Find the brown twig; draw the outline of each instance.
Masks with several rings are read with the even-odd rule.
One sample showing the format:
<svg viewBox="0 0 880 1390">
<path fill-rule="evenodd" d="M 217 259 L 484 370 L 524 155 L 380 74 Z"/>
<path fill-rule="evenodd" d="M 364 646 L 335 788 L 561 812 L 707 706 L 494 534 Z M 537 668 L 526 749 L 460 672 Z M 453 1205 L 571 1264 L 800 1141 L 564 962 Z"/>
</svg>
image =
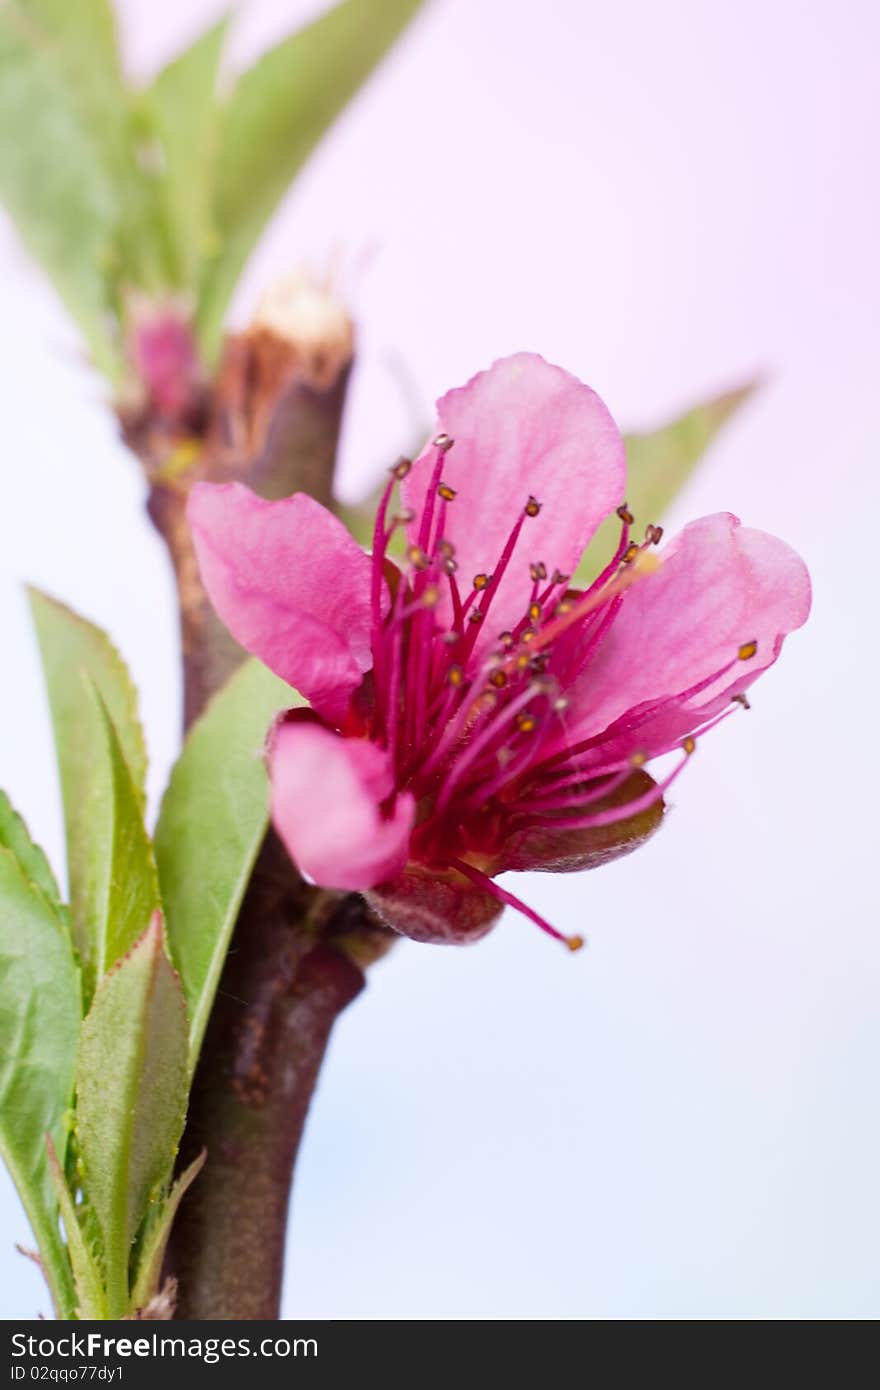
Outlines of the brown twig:
<svg viewBox="0 0 880 1390">
<path fill-rule="evenodd" d="M 183 1202 L 169 1242 L 167 1270 L 178 1281 L 178 1318 L 277 1318 L 279 1311 L 287 1209 L 295 1159 L 315 1082 L 334 1020 L 363 987 L 363 972 L 355 962 L 383 952 L 387 934 L 372 923 L 362 898 L 328 899 L 303 883 L 271 831 L 255 866 L 233 938 L 195 1078 L 181 1154 L 183 1164 L 203 1147 L 209 1152 L 205 1169 Z M 188 727 L 243 655 L 216 618 L 201 584 L 185 516 L 188 491 L 195 479 L 244 481 L 265 497 L 276 498 L 303 489 L 328 505 L 351 361 L 332 361 L 310 347 L 308 359 L 260 330 L 230 341 L 218 378 L 198 412 L 198 430 L 182 445 L 148 417 L 123 419 L 124 434 L 141 457 L 151 483 L 148 512 L 168 547 L 177 582 L 184 667 L 185 723 Z"/>
</svg>

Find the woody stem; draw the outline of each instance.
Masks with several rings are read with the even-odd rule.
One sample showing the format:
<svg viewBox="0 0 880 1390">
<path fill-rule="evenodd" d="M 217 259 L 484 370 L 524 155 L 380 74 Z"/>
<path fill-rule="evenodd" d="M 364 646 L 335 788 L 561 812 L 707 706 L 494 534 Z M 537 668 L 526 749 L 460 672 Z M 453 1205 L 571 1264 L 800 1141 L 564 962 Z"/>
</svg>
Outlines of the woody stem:
<svg viewBox="0 0 880 1390">
<path fill-rule="evenodd" d="M 360 898 L 342 898 L 319 916 L 315 891 L 303 883 L 271 831 L 256 862 L 239 916 L 191 1092 L 180 1162 L 206 1148 L 207 1164 L 182 1205 L 169 1245 L 168 1270 L 178 1279 L 177 1317 L 266 1319 L 279 1317 L 287 1211 L 295 1161 L 308 1108 L 333 1022 L 364 985 L 363 974 L 340 943 L 375 934 Z M 261 451 L 253 459 L 231 458 L 209 422 L 191 479 L 242 480 L 268 498 L 303 490 L 329 502 L 348 373 L 347 366 L 327 389 L 295 381 L 276 403 Z M 216 619 L 200 581 L 185 517 L 187 482 L 163 480 L 148 456 L 145 461 L 153 482 L 147 510 L 168 548 L 177 581 L 183 654 L 185 725 L 191 724 L 243 655 Z"/>
<path fill-rule="evenodd" d="M 273 834 L 265 843 L 236 929 L 236 935 L 211 1017 L 191 1099 L 180 1163 L 187 1164 L 204 1146 L 209 1150 L 206 1166 L 183 1203 L 173 1232 L 170 1265 L 178 1281 L 178 1319 L 274 1319 L 279 1318 L 288 1206 L 294 1166 L 310 1101 L 334 1021 L 365 984 L 361 970 L 331 944 L 336 930 L 356 927 L 364 912 L 361 898 L 343 898 L 320 940 L 305 929 L 309 891 L 290 872 L 286 855 Z"/>
</svg>

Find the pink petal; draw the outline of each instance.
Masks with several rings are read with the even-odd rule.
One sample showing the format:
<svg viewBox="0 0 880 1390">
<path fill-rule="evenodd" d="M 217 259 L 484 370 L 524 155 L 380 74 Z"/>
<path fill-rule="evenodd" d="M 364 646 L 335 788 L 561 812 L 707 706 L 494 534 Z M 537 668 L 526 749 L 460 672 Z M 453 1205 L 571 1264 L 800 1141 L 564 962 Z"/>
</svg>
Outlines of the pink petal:
<svg viewBox="0 0 880 1390">
<path fill-rule="evenodd" d="M 570 701 L 567 740 L 572 743 L 604 732 L 616 723 L 637 725 L 630 736 L 622 727 L 615 747 L 619 752 L 629 746 L 655 754 L 689 732 L 751 684 L 777 658 L 785 636 L 803 624 L 810 609 L 810 580 L 802 559 L 786 544 L 768 533 L 745 527 L 730 513 L 715 514 L 691 523 L 664 549 L 661 569 L 634 584 L 625 594 L 620 611 L 601 650 L 567 692 Z M 629 718 L 631 711 L 653 711 L 654 703 L 669 699 L 671 704 L 640 723 Z M 731 667 L 698 693 L 684 699 L 674 699 L 727 666 Z M 757 652 L 749 661 L 736 660 L 739 646 L 756 640 Z"/>
<path fill-rule="evenodd" d="M 305 696 L 320 713 L 333 720 L 341 718 L 349 698 L 372 663 L 370 647 L 370 561 L 339 520 L 305 493 L 269 503 L 238 483 L 220 485 L 196 484 L 191 493 L 187 512 L 203 582 L 214 607 L 237 641 Z"/>
<path fill-rule="evenodd" d="M 314 722 L 293 721 L 280 724 L 272 740 L 269 757 L 272 820 L 276 830 L 299 869 L 321 887 L 342 890 L 365 890 L 397 877 L 406 863 L 416 804 L 407 792 L 396 797 L 390 817 L 380 809 L 393 787 L 392 770 L 382 749 L 364 740 L 345 739 Z"/>
<path fill-rule="evenodd" d="M 446 538 L 454 544 L 462 593 L 466 594 L 475 575 L 494 571 L 508 537 L 531 495 L 542 505 L 539 516 L 526 519 L 508 570 L 495 596 L 486 623 L 487 642 L 524 616 L 531 597 L 530 562 L 544 561 L 548 570 L 571 574 L 600 522 L 622 500 L 625 481 L 625 451 L 619 431 L 599 396 L 569 373 L 534 354 L 522 353 L 501 360 L 437 402 L 438 428 L 456 441 L 444 460 L 442 479 L 458 492 L 449 506 Z M 404 502 L 417 516 L 410 529 L 411 539 L 417 543 L 419 519 L 433 472 L 436 450 L 428 446 L 403 485 Z"/>
</svg>

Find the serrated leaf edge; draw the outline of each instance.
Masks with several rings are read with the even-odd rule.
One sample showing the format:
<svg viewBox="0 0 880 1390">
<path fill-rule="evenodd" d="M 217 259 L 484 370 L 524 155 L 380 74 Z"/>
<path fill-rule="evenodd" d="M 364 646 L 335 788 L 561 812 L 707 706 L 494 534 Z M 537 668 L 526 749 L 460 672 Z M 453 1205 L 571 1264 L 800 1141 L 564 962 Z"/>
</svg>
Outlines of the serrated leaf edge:
<svg viewBox="0 0 880 1390">
<path fill-rule="evenodd" d="M 149 764 L 148 755 L 139 708 L 139 694 L 126 661 L 113 640 L 105 630 L 57 598 L 36 586 L 29 584 L 25 586 L 39 643 L 39 629 L 32 602 L 35 598 L 59 610 L 68 618 L 94 635 L 105 648 L 120 678 L 120 687 L 124 694 L 123 706 L 130 726 L 138 757 L 139 766 L 133 769 L 123 746 L 123 754 L 140 801 L 145 805 L 145 787 Z"/>
<path fill-rule="evenodd" d="M 57 1197 L 67 1241 L 67 1252 L 72 1270 L 74 1286 L 78 1300 L 76 1311 L 80 1320 L 89 1319 L 101 1320 L 107 1317 L 106 1303 L 101 1272 L 80 1225 L 73 1198 L 67 1185 L 51 1136 L 47 1134 L 46 1141 L 49 1171 Z"/>
</svg>

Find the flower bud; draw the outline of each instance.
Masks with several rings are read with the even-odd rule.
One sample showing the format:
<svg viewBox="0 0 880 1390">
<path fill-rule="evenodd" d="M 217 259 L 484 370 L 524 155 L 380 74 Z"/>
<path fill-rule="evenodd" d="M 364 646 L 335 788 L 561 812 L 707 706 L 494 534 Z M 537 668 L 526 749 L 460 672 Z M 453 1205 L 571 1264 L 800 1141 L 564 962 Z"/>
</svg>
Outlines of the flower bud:
<svg viewBox="0 0 880 1390">
<path fill-rule="evenodd" d="M 284 496 L 297 489 L 329 501 L 343 391 L 354 350 L 354 331 L 349 313 L 328 287 L 301 271 L 273 285 L 262 298 L 251 326 L 241 333 L 228 336 L 213 392 L 211 437 L 215 452 L 226 453 L 240 476 L 242 461 L 259 461 L 257 474 L 248 474 L 257 490 L 266 496 Z M 326 476 L 302 477 L 302 446 L 294 468 L 285 468 L 289 437 L 315 441 L 314 455 Z"/>
<path fill-rule="evenodd" d="M 142 395 L 141 409 L 150 417 L 166 427 L 186 429 L 198 411 L 203 389 L 203 380 L 193 335 L 191 306 L 182 298 L 167 297 L 155 301 L 141 295 L 131 295 L 127 302 L 128 349 L 131 365 L 136 378 L 135 391 Z"/>
</svg>

